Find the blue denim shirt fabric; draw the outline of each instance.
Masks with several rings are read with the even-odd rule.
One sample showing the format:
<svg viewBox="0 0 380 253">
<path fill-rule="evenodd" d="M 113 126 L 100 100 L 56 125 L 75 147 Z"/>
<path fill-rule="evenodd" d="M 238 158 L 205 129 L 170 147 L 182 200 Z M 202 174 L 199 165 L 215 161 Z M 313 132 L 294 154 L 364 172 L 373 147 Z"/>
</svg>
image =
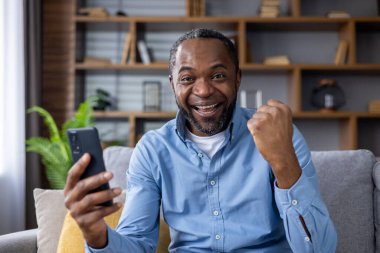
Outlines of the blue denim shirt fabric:
<svg viewBox="0 0 380 253">
<path fill-rule="evenodd" d="M 335 229 L 320 195 L 316 174 L 307 145 L 300 132 L 294 127 L 293 143 L 302 171 L 301 178 L 289 189 L 279 189 L 270 166 L 260 154 L 246 125 L 255 111 L 236 107 L 232 121 L 227 129 L 225 141 L 216 154 L 210 159 L 200 151 L 198 147 L 185 137 L 185 120 L 181 114 L 158 130 L 147 132 L 135 148 L 127 175 L 128 181 L 127 199 L 116 232 L 108 227 L 108 245 L 102 249 L 93 249 L 86 247 L 86 252 L 154 252 L 157 244 L 159 229 L 160 203 L 165 220 L 170 227 L 171 241 L 169 251 L 182 253 L 189 252 L 237 252 L 278 253 L 295 252 L 304 253 L 311 252 L 326 253 L 335 252 L 337 239 Z M 309 239 L 299 217 L 302 216 L 311 235 Z"/>
</svg>

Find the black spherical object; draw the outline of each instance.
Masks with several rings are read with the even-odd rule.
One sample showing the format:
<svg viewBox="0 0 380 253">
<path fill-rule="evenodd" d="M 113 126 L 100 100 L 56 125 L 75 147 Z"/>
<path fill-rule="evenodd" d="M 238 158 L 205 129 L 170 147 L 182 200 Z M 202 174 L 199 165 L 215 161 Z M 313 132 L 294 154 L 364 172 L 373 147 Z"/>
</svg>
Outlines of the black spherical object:
<svg viewBox="0 0 380 253">
<path fill-rule="evenodd" d="M 343 91 L 337 84 L 336 80 L 332 79 L 321 79 L 317 87 L 314 88 L 312 92 L 311 101 L 312 105 L 319 109 L 328 110 L 337 110 L 345 104 L 345 96 Z"/>
</svg>

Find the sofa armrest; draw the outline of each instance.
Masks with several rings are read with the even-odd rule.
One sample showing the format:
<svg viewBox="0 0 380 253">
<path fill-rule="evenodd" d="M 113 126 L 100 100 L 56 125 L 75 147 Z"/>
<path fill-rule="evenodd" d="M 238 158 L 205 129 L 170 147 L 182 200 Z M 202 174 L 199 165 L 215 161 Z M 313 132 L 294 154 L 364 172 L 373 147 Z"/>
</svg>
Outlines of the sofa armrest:
<svg viewBox="0 0 380 253">
<path fill-rule="evenodd" d="M 0 252 L 15 253 L 23 252 L 28 253 L 36 253 L 37 251 L 37 229 L 29 229 L 31 230 L 27 230 L 8 234 L 0 236 Z"/>
</svg>

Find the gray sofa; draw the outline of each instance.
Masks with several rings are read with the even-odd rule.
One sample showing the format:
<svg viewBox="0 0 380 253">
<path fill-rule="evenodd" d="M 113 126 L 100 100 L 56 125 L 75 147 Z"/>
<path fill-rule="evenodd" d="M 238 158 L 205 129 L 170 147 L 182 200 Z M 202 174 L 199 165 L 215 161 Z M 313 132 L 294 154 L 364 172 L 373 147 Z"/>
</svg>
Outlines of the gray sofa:
<svg viewBox="0 0 380 253">
<path fill-rule="evenodd" d="M 327 205 L 337 230 L 338 236 L 338 247 L 337 252 L 344 253 L 380 253 L 380 233 L 378 229 L 379 225 L 380 213 L 379 207 L 380 199 L 379 191 L 380 187 L 380 164 L 371 152 L 366 150 L 357 150 L 353 151 L 325 151 L 311 152 L 317 171 L 321 188 L 322 195 Z M 0 236 L 0 252 L 5 252 L 9 253 L 18 252 L 37 252 L 37 229 Z M 105 150 L 104 155 L 107 169 L 108 168 L 115 173 L 115 179 L 110 185 L 116 185 L 125 186 L 125 173 L 132 150 L 131 148 L 112 147 Z M 158 252 L 164 252 L 167 245 L 167 239 L 160 237 L 160 241 L 166 241 L 160 245 Z M 38 252 L 43 252 L 39 247 Z"/>
</svg>

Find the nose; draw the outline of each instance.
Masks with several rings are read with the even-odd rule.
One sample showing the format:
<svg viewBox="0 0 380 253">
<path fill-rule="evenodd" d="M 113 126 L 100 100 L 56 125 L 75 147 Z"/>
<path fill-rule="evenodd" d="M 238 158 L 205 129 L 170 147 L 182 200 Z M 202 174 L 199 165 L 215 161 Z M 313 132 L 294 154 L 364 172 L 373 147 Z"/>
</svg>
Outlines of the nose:
<svg viewBox="0 0 380 253">
<path fill-rule="evenodd" d="M 205 78 L 198 78 L 193 88 L 193 94 L 197 95 L 199 97 L 208 97 L 214 92 L 214 88 L 210 82 Z"/>
</svg>

